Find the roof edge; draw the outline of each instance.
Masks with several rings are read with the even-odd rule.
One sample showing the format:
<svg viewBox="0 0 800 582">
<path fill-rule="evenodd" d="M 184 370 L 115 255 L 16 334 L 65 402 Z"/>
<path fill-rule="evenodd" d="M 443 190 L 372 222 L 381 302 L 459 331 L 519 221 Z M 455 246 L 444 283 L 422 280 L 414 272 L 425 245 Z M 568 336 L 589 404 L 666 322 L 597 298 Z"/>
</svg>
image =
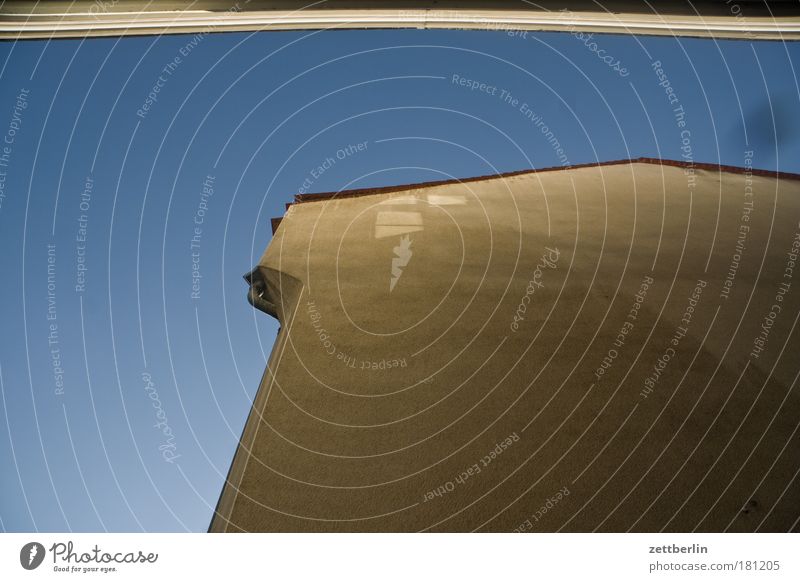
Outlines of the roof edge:
<svg viewBox="0 0 800 582">
<path fill-rule="evenodd" d="M 391 193 L 404 190 L 425 188 L 462 183 L 466 183 L 538 173 L 627 164 L 641 163 L 743 174 L 748 173 L 755 176 L 800 180 L 800 174 L 785 172 L 708 163 L 688 162 L 655 158 L 641 157 L 633 159 L 626 159 L 570 165 L 564 165 L 535 169 L 530 169 L 472 177 L 378 187 L 295 195 L 293 203 L 303 203 L 336 198 L 347 198 L 375 194 Z"/>
<path fill-rule="evenodd" d="M 305 194 L 295 194 L 293 202 L 286 204 L 287 208 L 293 204 L 297 204 L 345 198 L 349 198 L 397 192 L 412 189 L 419 189 L 456 184 L 460 184 L 539 173 L 608 166 L 639 163 L 724 172 L 782 179 L 800 180 L 800 174 L 710 163 L 690 162 L 675 160 L 645 157 L 569 165 L 563 165 L 534 169 L 530 169 L 472 177 L 378 187 Z M 273 235 L 281 222 L 281 218 L 272 218 L 272 225 Z"/>
</svg>

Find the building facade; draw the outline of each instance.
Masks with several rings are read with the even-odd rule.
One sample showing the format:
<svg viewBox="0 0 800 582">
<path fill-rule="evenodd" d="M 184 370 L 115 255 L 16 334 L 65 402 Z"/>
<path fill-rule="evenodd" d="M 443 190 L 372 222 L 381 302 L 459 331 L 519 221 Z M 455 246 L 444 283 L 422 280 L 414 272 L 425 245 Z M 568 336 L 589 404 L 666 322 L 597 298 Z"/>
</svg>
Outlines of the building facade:
<svg viewBox="0 0 800 582">
<path fill-rule="evenodd" d="M 798 351 L 800 215 L 800 176 L 733 168 L 642 159 L 447 182 L 303 196 L 288 208 L 258 266 L 249 274 L 251 303 L 279 319 L 281 328 L 209 531 L 785 531 L 797 527 L 800 514 Z"/>
</svg>

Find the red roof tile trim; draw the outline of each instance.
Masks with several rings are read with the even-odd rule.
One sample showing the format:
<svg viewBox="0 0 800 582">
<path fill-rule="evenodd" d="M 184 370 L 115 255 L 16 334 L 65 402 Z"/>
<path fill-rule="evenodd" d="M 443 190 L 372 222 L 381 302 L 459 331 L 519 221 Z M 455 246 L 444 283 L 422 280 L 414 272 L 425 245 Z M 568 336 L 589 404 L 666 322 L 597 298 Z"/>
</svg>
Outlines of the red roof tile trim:
<svg viewBox="0 0 800 582">
<path fill-rule="evenodd" d="M 754 176 L 760 176 L 781 179 L 800 180 L 800 174 L 707 163 L 697 163 L 654 158 L 641 157 L 634 159 L 628 159 L 535 169 L 529 169 L 504 173 L 459 179 L 455 179 L 381 187 L 306 194 L 295 194 L 293 203 L 287 203 L 287 208 L 293 204 L 303 203 L 342 198 L 348 198 L 379 194 L 383 194 L 407 190 L 455 184 L 459 184 L 538 173 L 627 164 L 639 163 L 732 173 L 743 174 L 749 173 Z M 281 219 L 272 219 L 273 235 L 276 231 Z"/>
</svg>

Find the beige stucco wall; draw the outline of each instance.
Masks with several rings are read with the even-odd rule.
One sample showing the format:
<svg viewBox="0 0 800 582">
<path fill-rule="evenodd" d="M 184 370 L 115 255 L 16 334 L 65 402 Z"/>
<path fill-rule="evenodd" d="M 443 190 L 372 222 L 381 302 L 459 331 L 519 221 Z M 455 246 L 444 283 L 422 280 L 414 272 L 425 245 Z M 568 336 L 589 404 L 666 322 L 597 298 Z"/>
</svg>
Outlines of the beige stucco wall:
<svg viewBox="0 0 800 582">
<path fill-rule="evenodd" d="M 789 251 L 800 242 L 800 181 L 643 163 L 554 171 L 292 205 L 258 266 L 270 299 L 277 305 L 282 326 L 211 531 L 589 531 L 788 530 L 800 514 L 798 425 L 800 397 L 796 388 L 800 281 Z M 770 327 L 767 342 L 758 342 L 766 320 Z"/>
</svg>

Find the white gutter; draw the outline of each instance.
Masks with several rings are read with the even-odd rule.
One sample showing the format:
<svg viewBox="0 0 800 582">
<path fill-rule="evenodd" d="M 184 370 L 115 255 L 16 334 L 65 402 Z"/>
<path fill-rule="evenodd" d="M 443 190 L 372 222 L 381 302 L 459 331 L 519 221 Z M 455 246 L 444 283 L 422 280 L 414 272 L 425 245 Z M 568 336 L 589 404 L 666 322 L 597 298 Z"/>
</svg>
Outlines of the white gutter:
<svg viewBox="0 0 800 582">
<path fill-rule="evenodd" d="M 293 30 L 339 28 L 441 28 L 503 30 L 538 30 L 599 32 L 606 33 L 734 38 L 800 40 L 800 17 L 718 17 L 624 14 L 528 11 L 444 10 L 334 10 L 323 10 L 230 12 L 184 11 L 46 14 L 21 14 L 5 13 L 0 16 L 0 39 L 164 34 L 253 30 Z"/>
</svg>

